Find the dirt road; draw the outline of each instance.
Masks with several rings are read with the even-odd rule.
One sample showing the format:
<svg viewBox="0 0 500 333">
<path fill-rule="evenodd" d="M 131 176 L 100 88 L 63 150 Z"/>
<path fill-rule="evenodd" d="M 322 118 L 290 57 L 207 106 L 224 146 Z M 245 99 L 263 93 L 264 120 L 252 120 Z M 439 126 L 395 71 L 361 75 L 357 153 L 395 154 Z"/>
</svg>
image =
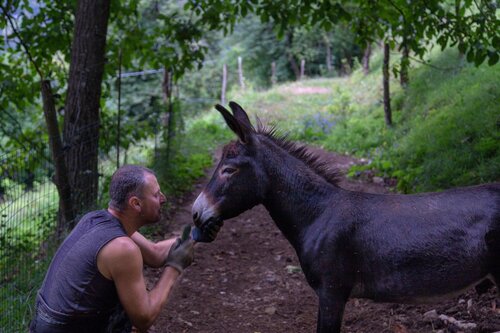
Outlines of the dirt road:
<svg viewBox="0 0 500 333">
<path fill-rule="evenodd" d="M 317 298 L 303 276 L 295 253 L 261 205 L 231 220 L 227 220 L 216 241 L 210 244 L 197 244 L 195 263 L 184 272 L 166 306 L 151 331 L 177 333 L 188 332 L 213 333 L 217 332 L 240 333 L 299 333 L 316 331 Z M 377 333 L 382 332 L 405 333 L 436 332 L 445 333 L 457 332 L 472 333 L 488 333 L 500 331 L 500 312 L 494 303 L 496 288 L 492 288 L 480 297 L 473 291 L 440 303 L 422 306 L 391 304 L 378 304 L 365 300 L 350 300 L 345 311 L 343 333 Z M 191 205 L 202 187 L 201 183 L 176 212 L 172 219 L 172 232 L 164 236 L 169 237 L 176 235 L 183 225 L 191 223 Z M 342 187 L 353 190 L 377 193 L 388 192 L 384 185 L 371 182 L 353 182 L 343 181 Z M 357 163 L 354 159 L 320 151 L 344 172 L 351 163 Z M 154 282 L 160 271 L 148 269 L 146 273 L 151 286 Z M 461 322 L 453 324 L 454 319 Z"/>
</svg>

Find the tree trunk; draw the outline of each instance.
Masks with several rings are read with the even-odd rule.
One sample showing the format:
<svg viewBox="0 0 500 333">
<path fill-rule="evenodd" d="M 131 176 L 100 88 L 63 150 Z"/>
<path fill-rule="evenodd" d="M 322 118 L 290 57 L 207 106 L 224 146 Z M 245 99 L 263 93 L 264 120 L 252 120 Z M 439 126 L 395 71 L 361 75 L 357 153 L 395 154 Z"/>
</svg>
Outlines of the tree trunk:
<svg viewBox="0 0 500 333">
<path fill-rule="evenodd" d="M 73 222 L 75 217 L 71 197 L 71 189 L 68 177 L 67 168 L 64 159 L 63 147 L 62 145 L 52 90 L 48 80 L 42 80 L 41 85 L 44 115 L 46 121 L 49 137 L 49 142 L 52 159 L 54 163 L 55 171 L 54 181 L 59 195 L 59 217 L 57 225 L 57 231 L 58 235 L 62 235 L 64 232 L 66 227 Z"/>
<path fill-rule="evenodd" d="M 366 48 L 365 48 L 362 62 L 364 75 L 368 75 L 369 74 L 370 66 L 371 48 L 371 43 L 369 42 L 367 42 Z"/>
<path fill-rule="evenodd" d="M 385 122 L 388 127 L 392 126 L 392 114 L 390 102 L 390 95 L 389 82 L 390 78 L 389 73 L 390 49 L 388 43 L 384 43 L 383 71 L 383 100 L 384 106 Z"/>
<path fill-rule="evenodd" d="M 404 43 L 402 52 L 402 56 L 400 66 L 401 67 L 400 74 L 400 85 L 405 89 L 407 88 L 409 81 L 409 76 L 408 72 L 409 64 L 409 51 L 408 44 Z"/>
<path fill-rule="evenodd" d="M 119 57 L 119 72 L 117 80 L 118 99 L 117 104 L 117 125 L 116 148 L 116 168 L 118 169 L 120 166 L 120 153 L 121 131 L 121 85 L 122 63 L 122 51 L 120 48 Z"/>
<path fill-rule="evenodd" d="M 290 50 L 293 44 L 293 32 L 288 32 L 286 35 L 286 51 L 288 59 L 289 62 L 292 70 L 297 80 L 301 79 L 300 78 L 300 70 L 296 60 L 294 56 Z"/>
<path fill-rule="evenodd" d="M 296 78 L 296 80 L 299 80 L 300 78 L 300 72 L 299 67 L 294 57 L 290 52 L 288 55 L 288 59 L 293 72 Z"/>
<path fill-rule="evenodd" d="M 346 63 L 345 68 L 347 76 L 352 74 L 353 62 L 352 55 L 348 52 L 347 51 L 346 58 Z"/>
<path fill-rule="evenodd" d="M 105 59 L 105 50 L 108 18 L 109 20 L 110 0 L 87 0 L 78 2 L 78 6 L 75 18 L 75 27 L 74 38 L 72 46 L 67 98 L 65 107 L 64 130 L 64 140 L 66 152 L 66 162 L 69 173 L 69 180 L 73 193 L 72 201 L 77 214 L 94 207 L 96 202 L 98 185 L 98 150 L 100 118 L 99 113 L 102 81 Z"/>
<path fill-rule="evenodd" d="M 170 165 L 171 151 L 172 147 L 172 143 L 174 136 L 174 114 L 172 98 L 173 88 L 173 73 L 169 71 L 165 68 L 163 84 L 163 89 L 164 93 L 165 101 L 167 105 L 167 135 L 166 159 L 166 164 L 167 169 Z"/>
</svg>

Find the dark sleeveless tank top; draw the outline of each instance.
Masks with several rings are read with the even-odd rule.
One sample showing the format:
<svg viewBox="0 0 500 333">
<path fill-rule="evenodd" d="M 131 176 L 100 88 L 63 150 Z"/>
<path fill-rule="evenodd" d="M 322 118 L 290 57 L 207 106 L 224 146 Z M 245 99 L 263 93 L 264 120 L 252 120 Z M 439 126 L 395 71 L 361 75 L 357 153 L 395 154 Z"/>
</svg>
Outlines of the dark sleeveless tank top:
<svg viewBox="0 0 500 333">
<path fill-rule="evenodd" d="M 114 282 L 103 276 L 99 271 L 97 265 L 97 256 L 102 247 L 115 238 L 127 235 L 119 220 L 106 210 L 101 210 L 88 213 L 82 218 L 57 251 L 51 263 L 42 286 L 39 292 L 39 296 L 46 305 L 53 311 L 70 317 L 106 318 L 119 302 Z"/>
</svg>

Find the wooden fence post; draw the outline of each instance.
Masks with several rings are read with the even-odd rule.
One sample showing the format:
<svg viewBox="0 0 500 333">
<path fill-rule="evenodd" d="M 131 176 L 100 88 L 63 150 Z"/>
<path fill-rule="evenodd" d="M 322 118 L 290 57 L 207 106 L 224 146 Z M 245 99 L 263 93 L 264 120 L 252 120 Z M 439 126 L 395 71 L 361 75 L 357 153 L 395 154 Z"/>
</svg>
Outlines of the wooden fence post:
<svg viewBox="0 0 500 333">
<path fill-rule="evenodd" d="M 273 86 L 277 83 L 276 70 L 276 63 L 273 61 L 271 65 L 271 82 Z"/>
<path fill-rule="evenodd" d="M 226 95 L 225 97 L 226 92 L 227 78 L 227 66 L 225 63 L 223 66 L 222 79 L 221 98 L 221 104 L 224 105 L 226 101 Z"/>
<path fill-rule="evenodd" d="M 303 59 L 301 60 L 300 75 L 300 79 L 298 80 L 302 80 L 304 79 L 305 65 L 305 59 Z"/>
<path fill-rule="evenodd" d="M 241 88 L 244 89 L 245 89 L 244 77 L 243 75 L 242 62 L 242 58 L 240 57 L 238 57 L 238 67 L 239 83 Z"/>
</svg>

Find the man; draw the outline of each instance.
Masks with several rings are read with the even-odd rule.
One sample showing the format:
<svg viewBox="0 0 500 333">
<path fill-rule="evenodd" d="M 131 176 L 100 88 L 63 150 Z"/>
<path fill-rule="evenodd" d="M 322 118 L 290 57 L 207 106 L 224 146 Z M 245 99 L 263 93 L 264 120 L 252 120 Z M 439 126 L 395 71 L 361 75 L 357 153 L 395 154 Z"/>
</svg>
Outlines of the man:
<svg viewBox="0 0 500 333">
<path fill-rule="evenodd" d="M 110 187 L 110 201 L 108 209 L 88 213 L 82 218 L 57 251 L 52 261 L 37 297 L 35 316 L 30 326 L 30 331 L 34 333 L 83 332 L 106 332 L 111 313 L 121 304 L 132 324 L 141 332 L 147 331 L 159 314 L 169 295 L 175 282 L 184 269 L 192 263 L 194 252 L 194 240 L 189 237 L 189 230 L 185 229 L 184 237 L 152 243 L 137 231 L 142 226 L 158 222 L 161 216 L 161 207 L 167 200 L 161 191 L 154 172 L 144 167 L 128 165 L 117 170 L 112 177 Z M 143 273 L 143 263 L 153 267 L 165 267 L 153 290 L 147 291 Z M 220 226 L 208 233 L 215 237 Z"/>
</svg>

